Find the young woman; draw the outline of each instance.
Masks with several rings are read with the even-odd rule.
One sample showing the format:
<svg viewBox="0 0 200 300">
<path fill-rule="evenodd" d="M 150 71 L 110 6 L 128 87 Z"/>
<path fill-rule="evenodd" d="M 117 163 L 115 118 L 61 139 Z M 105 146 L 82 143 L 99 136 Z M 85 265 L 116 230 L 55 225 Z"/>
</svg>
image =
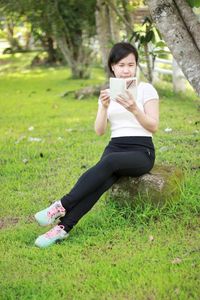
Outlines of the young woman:
<svg viewBox="0 0 200 300">
<path fill-rule="evenodd" d="M 121 176 L 131 176 L 135 177 L 140 176 L 150 171 L 154 165 L 155 157 L 155 152 L 151 134 L 157 131 L 159 120 L 159 106 L 158 95 L 154 87 L 148 83 L 140 82 L 137 87 L 137 100 L 129 91 L 124 95 L 118 95 L 114 101 L 110 100 L 109 89 L 101 90 L 98 102 L 98 110 L 95 123 L 95 130 L 98 135 L 103 135 L 106 130 L 108 121 L 110 122 L 111 134 L 111 139 L 109 143 L 106 147 L 99 161 L 82 175 L 70 192 L 54 203 L 49 207 L 35 214 L 35 218 L 40 225 L 44 226 L 52 224 L 59 219 L 59 223 L 46 233 L 38 237 L 35 242 L 35 245 L 42 248 L 49 246 L 68 237 L 70 231 L 73 227 L 81 218 L 85 214 L 89 211 L 105 191 L 109 189 Z M 122 42 L 114 45 L 110 52 L 108 60 L 108 66 L 113 77 L 125 79 L 136 76 L 136 71 L 138 59 L 138 52 L 130 43 Z"/>
</svg>

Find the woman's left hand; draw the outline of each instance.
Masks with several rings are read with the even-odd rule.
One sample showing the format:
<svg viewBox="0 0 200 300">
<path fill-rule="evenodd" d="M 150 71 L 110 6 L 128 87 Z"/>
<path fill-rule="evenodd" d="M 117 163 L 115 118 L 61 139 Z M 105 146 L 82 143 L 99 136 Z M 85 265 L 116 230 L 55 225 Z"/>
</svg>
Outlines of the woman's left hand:
<svg viewBox="0 0 200 300">
<path fill-rule="evenodd" d="M 138 108 L 134 98 L 132 94 L 128 91 L 127 90 L 125 95 L 118 95 L 116 98 L 116 102 L 120 104 L 129 111 L 133 113 L 137 111 L 137 107 Z"/>
</svg>

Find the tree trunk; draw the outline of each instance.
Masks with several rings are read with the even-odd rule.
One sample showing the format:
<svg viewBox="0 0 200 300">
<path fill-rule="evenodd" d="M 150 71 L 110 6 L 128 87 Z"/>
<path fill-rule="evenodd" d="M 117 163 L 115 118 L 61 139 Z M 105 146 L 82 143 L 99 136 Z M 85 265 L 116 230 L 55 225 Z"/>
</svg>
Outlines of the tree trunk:
<svg viewBox="0 0 200 300">
<path fill-rule="evenodd" d="M 71 54 L 69 50 L 69 48 L 66 42 L 65 37 L 60 35 L 59 37 L 55 37 L 56 41 L 57 44 L 64 58 L 68 64 L 71 69 L 72 66 L 72 59 Z"/>
<path fill-rule="evenodd" d="M 187 25 L 186 14 L 187 11 L 191 11 L 189 5 L 185 4 L 184 9 L 184 15 L 183 10 L 181 4 L 177 10 L 177 6 L 173 0 L 148 0 L 148 4 L 151 15 L 153 19 L 156 23 L 162 35 L 173 55 L 183 72 L 186 77 L 198 94 L 200 96 L 200 52 L 196 42 L 196 38 L 191 31 L 192 25 L 189 32 L 189 25 Z M 193 14 L 193 18 L 196 18 L 195 14 Z M 186 10 L 187 6 L 188 10 Z"/>
<path fill-rule="evenodd" d="M 96 25 L 97 35 L 99 43 L 102 59 L 103 66 L 106 73 L 108 74 L 107 61 L 109 50 L 109 43 L 111 43 L 111 39 L 109 27 L 109 18 L 108 7 L 104 1 L 102 0 L 97 0 L 96 11 L 95 10 Z"/>
<path fill-rule="evenodd" d="M 109 18 L 109 26 L 110 30 L 111 40 L 115 42 L 119 42 L 120 37 L 119 34 L 119 22 L 117 18 L 117 16 L 115 12 L 112 8 L 117 6 L 116 0 L 109 0 Z"/>
<path fill-rule="evenodd" d="M 185 92 L 186 88 L 186 80 L 183 73 L 182 72 L 177 63 L 174 58 L 173 61 L 173 91 L 176 92 L 183 92 L 181 93 Z"/>
<path fill-rule="evenodd" d="M 118 42 L 119 38 L 119 31 L 118 26 L 116 20 L 116 15 L 112 9 L 105 0 L 97 0 L 96 10 L 95 14 L 96 22 L 96 27 L 99 44 L 102 57 L 102 61 L 104 69 L 108 76 L 109 78 L 109 71 L 107 66 L 107 62 L 108 56 L 112 43 Z M 114 5 L 114 1 L 112 1 L 113 6 Z"/>
<path fill-rule="evenodd" d="M 175 0 L 176 6 L 179 11 L 180 15 L 181 15 L 188 30 L 191 34 L 199 50 L 200 50 L 200 24 L 196 15 L 194 14 L 192 9 L 185 0 Z"/>
<path fill-rule="evenodd" d="M 122 24 L 126 26 L 126 28 L 128 28 L 132 35 L 133 31 L 133 28 L 132 23 L 129 18 L 127 14 L 128 14 L 128 10 L 127 7 L 128 3 L 126 2 L 129 0 L 124 0 L 122 4 L 122 7 L 124 4 L 127 10 L 125 13 L 125 10 L 122 14 L 118 7 L 117 2 L 116 4 L 116 0 L 105 0 L 108 5 L 115 13 L 118 18 L 121 22 Z M 125 1 L 126 3 L 126 4 L 124 3 Z M 121 1 L 122 3 L 122 0 Z"/>
<path fill-rule="evenodd" d="M 76 79 L 80 78 L 84 79 L 89 77 L 89 64 L 91 61 L 91 51 L 88 46 L 84 46 L 84 42 L 89 42 L 89 38 L 83 28 L 79 27 L 74 29 L 72 33 L 69 28 L 65 18 L 63 14 L 62 14 L 58 5 L 58 1 L 56 1 L 54 7 L 54 17 L 56 17 L 58 21 L 57 24 L 55 21 L 52 25 L 52 34 L 57 44 L 57 45 L 69 67 L 71 70 L 72 78 Z"/>
<path fill-rule="evenodd" d="M 57 44 L 64 58 L 68 64 L 69 68 L 71 69 L 72 77 L 73 78 L 75 79 L 80 78 L 88 78 L 89 76 L 89 72 L 88 67 L 89 69 L 90 54 L 89 50 L 80 43 L 80 47 L 76 48 L 74 44 L 72 49 L 70 49 L 67 43 L 65 35 L 61 36 L 62 35 L 55 37 L 56 39 Z"/>
<path fill-rule="evenodd" d="M 53 39 L 51 37 L 47 37 L 47 46 L 48 58 L 48 62 L 51 63 L 55 63 L 57 61 L 56 52 L 54 48 L 54 46 Z"/>
<path fill-rule="evenodd" d="M 128 1 L 126 0 L 121 0 L 122 5 L 124 13 L 123 12 L 124 16 L 124 17 L 126 21 L 125 25 L 126 33 L 127 37 L 130 37 L 132 34 L 134 30 L 134 28 L 132 20 L 132 13 L 130 13 L 130 10 L 129 12 L 127 5 L 128 7 Z"/>
<path fill-rule="evenodd" d="M 150 52 L 149 54 L 148 44 L 144 44 L 144 50 L 145 56 L 147 67 L 147 78 L 149 83 L 152 83 L 153 81 L 153 70 L 151 65 Z"/>
<path fill-rule="evenodd" d="M 21 50 L 22 48 L 19 43 L 18 39 L 14 37 L 14 25 L 12 21 L 13 20 L 6 20 L 6 28 L 7 40 L 8 40 L 13 51 L 17 50 Z"/>
</svg>

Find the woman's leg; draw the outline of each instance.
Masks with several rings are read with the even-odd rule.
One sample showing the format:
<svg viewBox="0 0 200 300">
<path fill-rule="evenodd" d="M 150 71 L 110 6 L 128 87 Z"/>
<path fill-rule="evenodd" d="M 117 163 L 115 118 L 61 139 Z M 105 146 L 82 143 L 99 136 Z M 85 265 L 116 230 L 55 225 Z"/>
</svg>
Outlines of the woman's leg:
<svg viewBox="0 0 200 300">
<path fill-rule="evenodd" d="M 109 189 L 119 178 L 120 176 L 113 174 L 105 183 L 94 192 L 81 199 L 81 201 L 69 211 L 67 211 L 66 215 L 60 219 L 59 225 L 63 225 L 65 229 L 66 232 L 69 232 L 88 211 L 91 210 L 94 205 L 105 191 Z"/>
<path fill-rule="evenodd" d="M 105 190 L 106 190 L 121 176 L 139 176 L 149 171 L 153 166 L 153 161 L 148 154 L 144 152 L 135 151 L 133 152 L 123 152 L 111 153 L 107 155 L 97 163 L 97 165 L 85 172 L 68 195 L 62 198 L 67 203 L 67 207 L 71 206 L 72 210 L 68 209 L 65 217 L 60 219 L 60 224 L 55 226 L 53 229 L 38 237 L 35 242 L 35 245 L 41 248 L 47 247 L 68 237 L 68 233 L 78 221 L 94 204 Z M 97 197 L 93 198 L 93 193 Z"/>
<path fill-rule="evenodd" d="M 81 176 L 76 184 L 68 194 L 64 196 L 61 200 L 62 205 L 68 212 L 79 203 L 82 199 L 98 190 L 102 186 L 115 174 L 122 176 L 139 176 L 144 174 L 148 172 L 153 166 L 153 162 L 150 157 L 146 152 L 136 151 L 132 151 L 130 152 L 115 152 L 108 154 L 101 159 L 97 164 L 88 170 Z"/>
</svg>

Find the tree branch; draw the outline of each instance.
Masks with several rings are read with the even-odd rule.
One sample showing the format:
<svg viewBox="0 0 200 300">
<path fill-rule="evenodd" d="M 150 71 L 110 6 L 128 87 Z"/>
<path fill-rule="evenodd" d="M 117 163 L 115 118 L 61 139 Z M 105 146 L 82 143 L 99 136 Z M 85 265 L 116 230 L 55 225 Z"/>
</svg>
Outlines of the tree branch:
<svg viewBox="0 0 200 300">
<path fill-rule="evenodd" d="M 131 27 L 129 23 L 125 18 L 120 12 L 114 4 L 113 6 L 113 3 L 108 0 L 105 0 L 106 3 L 113 9 L 116 14 L 123 22 L 126 26 L 128 29 L 129 27 L 130 32 L 133 33 L 133 30 L 132 25 Z"/>
</svg>

